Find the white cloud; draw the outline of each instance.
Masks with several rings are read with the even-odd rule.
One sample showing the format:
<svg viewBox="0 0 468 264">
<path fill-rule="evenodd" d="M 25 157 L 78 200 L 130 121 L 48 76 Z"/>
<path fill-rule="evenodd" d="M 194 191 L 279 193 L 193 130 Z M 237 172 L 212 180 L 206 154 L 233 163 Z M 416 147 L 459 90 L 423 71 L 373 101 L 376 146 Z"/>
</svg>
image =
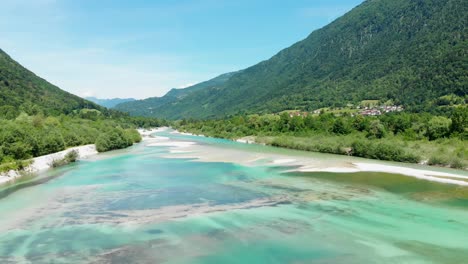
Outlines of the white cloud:
<svg viewBox="0 0 468 264">
<path fill-rule="evenodd" d="M 186 88 L 194 85 L 197 83 L 190 82 L 192 83 L 188 83 L 181 86 L 178 88 Z"/>
<path fill-rule="evenodd" d="M 93 97 L 95 96 L 95 92 L 93 91 L 92 91 L 89 90 L 84 92 L 79 96 L 84 97 Z"/>
</svg>

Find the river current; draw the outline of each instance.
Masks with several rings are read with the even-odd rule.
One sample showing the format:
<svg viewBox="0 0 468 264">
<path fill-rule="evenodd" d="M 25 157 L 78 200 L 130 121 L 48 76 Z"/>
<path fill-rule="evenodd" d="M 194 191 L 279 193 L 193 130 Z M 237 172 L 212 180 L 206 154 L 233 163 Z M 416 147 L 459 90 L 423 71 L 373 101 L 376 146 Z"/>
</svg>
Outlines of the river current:
<svg viewBox="0 0 468 264">
<path fill-rule="evenodd" d="M 468 258 L 468 188 L 459 186 L 431 182 L 401 175 L 366 172 L 357 173 L 295 172 L 290 168 L 260 161 L 251 166 L 225 162 L 213 162 L 177 157 L 171 148 L 163 146 L 149 146 L 144 142 L 128 149 L 100 155 L 92 159 L 49 171 L 37 177 L 3 187 L 0 191 L 0 263 L 464 263 Z M 218 146 L 219 155 L 223 155 L 222 150 L 231 148 L 248 152 L 248 147 L 228 141 L 179 135 L 161 132 L 163 136 L 196 144 Z"/>
</svg>

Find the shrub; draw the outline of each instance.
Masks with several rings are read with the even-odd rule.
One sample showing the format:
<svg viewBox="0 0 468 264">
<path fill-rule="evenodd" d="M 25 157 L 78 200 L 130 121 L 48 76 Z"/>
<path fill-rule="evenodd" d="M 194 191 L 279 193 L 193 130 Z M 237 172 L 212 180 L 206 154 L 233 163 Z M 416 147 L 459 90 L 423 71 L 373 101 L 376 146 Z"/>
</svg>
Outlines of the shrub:
<svg viewBox="0 0 468 264">
<path fill-rule="evenodd" d="M 350 130 L 347 126 L 343 121 L 341 118 L 337 118 L 339 119 L 336 119 L 332 126 L 332 131 L 333 133 L 343 135 L 348 134 L 351 132 Z"/>
<path fill-rule="evenodd" d="M 50 164 L 50 166 L 54 168 L 66 165 L 67 163 L 63 160 L 65 159 L 54 159 Z"/>
<path fill-rule="evenodd" d="M 5 162 L 4 164 L 0 164 L 0 172 L 6 172 L 12 170 L 23 170 L 29 166 L 32 162 L 31 160 L 15 160 L 17 161 L 11 160 L 7 160 L 9 161 L 3 161 Z"/>
<path fill-rule="evenodd" d="M 141 142 L 142 138 L 140 134 L 137 130 L 133 129 L 126 129 L 125 132 L 130 139 L 131 139 L 133 143 L 137 143 Z"/>
<path fill-rule="evenodd" d="M 77 150 L 73 150 L 69 152 L 65 155 L 65 160 L 69 162 L 74 162 L 79 158 L 79 154 Z"/>
<path fill-rule="evenodd" d="M 62 135 L 57 131 L 51 129 L 49 130 L 45 130 L 38 133 L 36 137 L 38 148 L 38 153 L 34 156 L 39 156 L 57 152 L 61 151 L 65 149 L 65 142 Z"/>
<path fill-rule="evenodd" d="M 373 149 L 371 144 L 362 142 L 364 141 L 358 140 L 358 141 L 354 141 L 351 146 L 351 155 L 361 157 L 367 158 L 371 158 L 372 155 L 373 157 Z"/>
<path fill-rule="evenodd" d="M 413 154 L 408 153 L 401 147 L 391 144 L 383 142 L 377 143 L 370 141 L 363 142 L 365 141 L 358 140 L 353 142 L 351 146 L 351 155 L 361 157 L 375 159 L 393 161 L 406 162 L 415 163 L 419 162 L 420 158 Z"/>
<path fill-rule="evenodd" d="M 378 139 L 382 138 L 386 136 L 386 130 L 383 124 L 378 120 L 373 120 L 370 124 L 368 130 L 367 137 L 370 138 L 378 138 Z"/>
<path fill-rule="evenodd" d="M 460 159 L 456 158 L 452 160 L 450 164 L 450 167 L 456 169 L 464 169 L 468 166 Z"/>
<path fill-rule="evenodd" d="M 78 151 L 74 150 L 72 150 L 65 155 L 63 159 L 57 159 L 52 161 L 51 166 L 55 168 L 58 167 L 66 165 L 70 163 L 76 162 L 77 158 L 78 160 L 79 155 Z"/>
<path fill-rule="evenodd" d="M 445 137 L 449 135 L 451 123 L 451 120 L 447 118 L 438 116 L 431 118 L 431 119 L 427 125 L 426 134 L 426 135 L 429 139 L 430 140 L 434 140 L 436 139 Z"/>
<path fill-rule="evenodd" d="M 101 134 L 96 140 L 95 144 L 98 152 L 102 152 L 119 149 L 125 148 L 130 146 L 133 144 L 133 140 L 127 135 L 123 129 L 117 128 L 113 128 L 106 132 Z"/>
<path fill-rule="evenodd" d="M 430 165 L 446 166 L 449 165 L 449 160 L 444 157 L 440 156 L 436 156 L 434 155 L 430 157 L 427 164 Z"/>
<path fill-rule="evenodd" d="M 84 144 L 85 143 L 83 139 L 76 133 L 71 131 L 66 131 L 63 135 L 64 140 L 67 147 L 79 146 Z"/>
</svg>

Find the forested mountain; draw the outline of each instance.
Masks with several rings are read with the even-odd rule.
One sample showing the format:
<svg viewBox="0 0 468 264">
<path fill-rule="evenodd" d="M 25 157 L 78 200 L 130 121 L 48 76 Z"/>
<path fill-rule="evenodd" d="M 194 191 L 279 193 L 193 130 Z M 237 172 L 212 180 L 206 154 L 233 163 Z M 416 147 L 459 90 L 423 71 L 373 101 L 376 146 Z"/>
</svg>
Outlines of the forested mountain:
<svg viewBox="0 0 468 264">
<path fill-rule="evenodd" d="M 71 147 L 94 143 L 99 152 L 131 146 L 135 142 L 139 142 L 141 138 L 135 127 L 154 127 L 163 124 L 160 120 L 137 117 L 133 118 L 124 113 L 107 109 L 96 104 L 64 91 L 42 79 L 20 65 L 0 49 L 0 174 L 12 170 L 23 169 L 29 165 L 31 158 L 64 150 Z M 76 160 L 76 154 L 72 153 L 68 160 L 58 161 L 57 165 Z"/>
<path fill-rule="evenodd" d="M 226 73 L 209 80 L 186 88 L 180 89 L 173 88 L 165 95 L 161 97 L 154 97 L 136 101 L 118 104 L 115 109 L 122 111 L 131 113 L 132 115 L 149 116 L 162 116 L 162 113 L 168 110 L 168 108 L 180 109 L 187 108 L 192 104 L 197 102 L 189 100 L 183 100 L 192 93 L 197 92 L 202 92 L 206 89 L 216 89 L 228 81 L 236 72 L 231 73 Z"/>
<path fill-rule="evenodd" d="M 87 108 L 92 109 L 103 110 L 103 108 L 91 102 L 62 90 L 46 81 L 25 68 L 15 61 L 8 55 L 4 51 L 0 49 L 0 116 L 9 116 L 13 117 L 17 116 L 21 111 L 31 115 L 42 113 L 48 115 L 68 114 L 75 110 Z"/>
<path fill-rule="evenodd" d="M 137 99 L 131 98 L 120 98 L 106 99 L 102 99 L 94 97 L 85 97 L 85 99 L 93 102 L 99 105 L 103 106 L 107 108 L 112 108 L 121 103 L 122 103 L 134 101 Z"/>
<path fill-rule="evenodd" d="M 329 106 L 342 106 L 368 99 L 387 100 L 391 99 L 397 104 L 402 104 L 415 111 L 428 110 L 437 98 L 451 93 L 466 99 L 468 88 L 468 44 L 467 40 L 468 6 L 465 0 L 367 0 L 340 18 L 321 29 L 315 31 L 305 39 L 282 51 L 273 57 L 234 75 L 222 85 L 193 92 L 163 108 L 148 110 L 151 104 L 135 108 L 118 107 L 135 115 L 142 114 L 176 119 L 192 117 L 199 118 L 211 118 L 240 113 L 258 113 L 277 112 L 287 109 L 298 109 L 311 110 Z"/>
</svg>

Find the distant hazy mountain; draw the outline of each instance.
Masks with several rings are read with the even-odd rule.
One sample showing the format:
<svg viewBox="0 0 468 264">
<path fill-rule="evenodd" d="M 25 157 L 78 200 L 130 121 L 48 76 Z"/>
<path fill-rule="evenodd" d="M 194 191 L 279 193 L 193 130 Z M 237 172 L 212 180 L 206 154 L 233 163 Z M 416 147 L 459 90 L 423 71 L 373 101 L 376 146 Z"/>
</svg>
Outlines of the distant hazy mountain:
<svg viewBox="0 0 468 264">
<path fill-rule="evenodd" d="M 134 101 L 137 99 L 131 98 L 121 98 L 105 99 L 101 99 L 94 97 L 85 97 L 85 99 L 89 100 L 95 103 L 105 107 L 108 108 L 114 108 L 117 104 Z"/>
<path fill-rule="evenodd" d="M 215 89 L 219 87 L 229 80 L 236 72 L 231 73 L 227 73 L 216 77 L 212 79 L 186 88 L 180 89 L 173 88 L 165 95 L 161 97 L 155 97 L 149 98 L 142 100 L 138 100 L 119 104 L 114 108 L 117 110 L 131 113 L 132 115 L 151 116 L 165 116 L 159 113 L 166 112 L 168 108 L 172 108 L 180 101 L 192 93 L 201 91 L 205 89 Z M 195 102 L 187 101 L 186 104 L 197 103 Z"/>
<path fill-rule="evenodd" d="M 91 102 L 62 90 L 46 81 L 25 68 L 15 61 L 8 55 L 4 51 L 0 49 L 0 116 L 13 112 L 17 113 L 22 111 L 31 114 L 41 113 L 54 115 L 63 114 L 67 114 L 79 109 L 88 108 L 103 110 L 103 108 Z"/>
<path fill-rule="evenodd" d="M 147 105 L 141 104 L 130 108 L 118 107 L 122 110 L 128 111 L 133 115 L 146 115 L 176 119 L 181 118 L 214 118 L 231 114 L 277 112 L 288 109 L 297 109 L 310 110 L 328 106 L 342 106 L 368 99 L 392 100 L 416 110 L 427 110 L 438 97 L 450 94 L 466 97 L 468 92 L 468 44 L 467 37 L 468 5 L 466 0 L 367 0 L 340 18 L 321 29 L 315 31 L 305 39 L 280 52 L 272 58 L 231 76 L 222 84 L 192 92 L 156 110 Z"/>
</svg>

